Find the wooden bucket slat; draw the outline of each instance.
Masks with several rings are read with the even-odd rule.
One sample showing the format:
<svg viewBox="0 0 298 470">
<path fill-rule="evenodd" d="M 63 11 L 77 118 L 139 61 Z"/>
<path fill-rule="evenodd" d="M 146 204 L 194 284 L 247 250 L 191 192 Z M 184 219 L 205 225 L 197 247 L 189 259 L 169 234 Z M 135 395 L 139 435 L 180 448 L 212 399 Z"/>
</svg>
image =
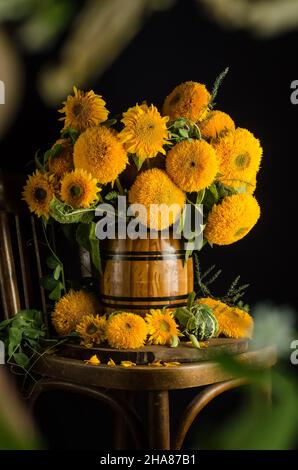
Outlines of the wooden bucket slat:
<svg viewBox="0 0 298 470">
<path fill-rule="evenodd" d="M 156 239 L 136 240 L 127 239 L 123 240 L 109 240 L 104 244 L 103 255 L 104 266 L 100 289 L 104 308 L 107 313 L 117 310 L 130 311 L 144 315 L 151 309 L 173 308 L 186 305 L 188 294 L 193 291 L 193 263 L 191 258 L 184 264 L 185 253 L 183 249 L 183 241 L 171 238 L 167 239 L 160 238 Z"/>
</svg>

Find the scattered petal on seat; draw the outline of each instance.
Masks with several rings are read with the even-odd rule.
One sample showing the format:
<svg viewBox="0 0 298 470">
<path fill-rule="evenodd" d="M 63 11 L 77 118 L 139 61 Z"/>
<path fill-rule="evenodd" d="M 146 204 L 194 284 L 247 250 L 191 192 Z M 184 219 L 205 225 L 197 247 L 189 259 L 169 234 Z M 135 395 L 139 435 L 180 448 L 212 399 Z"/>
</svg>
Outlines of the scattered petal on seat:
<svg viewBox="0 0 298 470">
<path fill-rule="evenodd" d="M 155 361 L 151 363 L 148 363 L 148 366 L 162 367 L 163 366 L 160 360 L 156 361 Z"/>
<path fill-rule="evenodd" d="M 111 367 L 115 367 L 116 365 L 116 364 L 112 358 L 111 357 L 107 363 L 107 365 Z"/>
<path fill-rule="evenodd" d="M 84 364 L 93 365 L 100 365 L 101 363 L 98 357 L 96 356 L 98 355 L 94 355 L 90 357 L 90 359 L 83 361 L 86 363 Z"/>
<path fill-rule="evenodd" d="M 136 366 L 136 363 L 134 363 L 130 361 L 121 361 L 121 364 L 119 364 L 123 367 L 127 367 L 125 368 L 129 367 Z"/>
</svg>

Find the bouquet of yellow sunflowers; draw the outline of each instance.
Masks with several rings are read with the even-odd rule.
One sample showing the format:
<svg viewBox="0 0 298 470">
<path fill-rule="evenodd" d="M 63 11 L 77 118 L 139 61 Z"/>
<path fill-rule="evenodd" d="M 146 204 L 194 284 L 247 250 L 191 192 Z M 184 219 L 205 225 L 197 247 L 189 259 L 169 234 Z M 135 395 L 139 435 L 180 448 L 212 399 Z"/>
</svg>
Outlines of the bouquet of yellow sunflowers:
<svg viewBox="0 0 298 470">
<path fill-rule="evenodd" d="M 195 210 L 203 205 L 204 216 L 202 248 L 205 244 L 227 245 L 236 242 L 249 233 L 260 217 L 260 208 L 254 194 L 262 156 L 262 148 L 258 139 L 248 130 L 236 126 L 232 118 L 225 112 L 215 109 L 214 100 L 227 70 L 216 79 L 211 94 L 204 84 L 189 81 L 178 85 L 165 99 L 161 110 L 152 104 L 142 103 L 129 108 L 118 120 L 110 118 L 104 99 L 92 91 L 84 92 L 74 87 L 74 94 L 68 97 L 60 110 L 63 127 L 58 140 L 43 154 L 36 154 L 36 170 L 28 179 L 23 192 L 23 197 L 32 212 L 41 218 L 45 229 L 50 220 L 63 224 L 77 224 L 77 242 L 81 239 L 80 234 L 87 233 L 89 240 L 88 245 L 95 268 L 100 272 L 100 242 L 96 238 L 96 207 L 105 201 L 113 205 L 119 195 L 124 196 L 130 204 L 140 204 L 149 210 L 152 204 L 174 206 L 171 216 L 166 222 L 160 217 L 139 216 L 139 220 L 146 227 L 160 232 L 181 218 L 185 204 L 189 203 Z M 201 340 L 219 335 L 231 337 L 251 337 L 253 322 L 244 305 L 238 303 L 242 293 L 241 288 L 232 290 L 235 295 L 222 300 L 214 298 L 207 289 L 201 291 L 201 297 L 191 298 L 187 306 L 171 311 L 153 310 L 144 318 L 128 312 L 115 312 L 107 318 L 94 295 L 84 290 L 66 292 L 65 284 L 58 279 L 63 270 L 58 258 L 52 262 L 56 284 L 49 297 L 56 302 L 52 317 L 54 328 L 59 335 L 68 335 L 76 330 L 85 346 L 106 342 L 114 348 L 140 348 L 146 343 L 177 346 L 179 336 L 183 336 L 199 347 Z"/>
</svg>

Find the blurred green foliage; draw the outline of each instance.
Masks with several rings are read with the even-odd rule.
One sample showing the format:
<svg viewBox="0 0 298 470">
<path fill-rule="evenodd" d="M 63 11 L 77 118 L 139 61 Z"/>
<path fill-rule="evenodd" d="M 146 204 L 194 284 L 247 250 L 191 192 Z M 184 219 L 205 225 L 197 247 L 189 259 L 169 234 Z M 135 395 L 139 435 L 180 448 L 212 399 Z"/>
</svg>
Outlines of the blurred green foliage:
<svg viewBox="0 0 298 470">
<path fill-rule="evenodd" d="M 22 436 L 16 434 L 8 423 L 0 413 L 0 450 L 33 450 L 38 449 L 38 444 L 35 442 L 27 438 L 25 434 Z"/>
<path fill-rule="evenodd" d="M 65 28 L 75 12 L 78 2 L 71 0 L 0 0 L 0 23 L 6 21 L 18 21 L 18 34 L 24 46 L 30 50 L 36 52 L 50 46 L 57 37 Z"/>
</svg>

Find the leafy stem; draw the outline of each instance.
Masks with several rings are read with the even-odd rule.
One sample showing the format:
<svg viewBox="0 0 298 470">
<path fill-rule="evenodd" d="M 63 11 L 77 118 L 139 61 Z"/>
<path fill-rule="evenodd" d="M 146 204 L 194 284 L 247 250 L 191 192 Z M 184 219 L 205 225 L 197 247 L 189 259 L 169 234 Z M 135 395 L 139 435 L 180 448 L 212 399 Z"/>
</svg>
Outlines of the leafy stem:
<svg viewBox="0 0 298 470">
<path fill-rule="evenodd" d="M 55 260 L 57 261 L 59 268 L 59 272 L 61 273 L 61 277 L 62 287 L 65 294 L 66 292 L 66 285 L 65 278 L 64 267 L 62 262 L 57 255 L 54 250 L 51 246 L 50 242 L 49 242 L 44 221 L 42 221 L 42 223 L 43 231 L 47 246 Z"/>
</svg>

